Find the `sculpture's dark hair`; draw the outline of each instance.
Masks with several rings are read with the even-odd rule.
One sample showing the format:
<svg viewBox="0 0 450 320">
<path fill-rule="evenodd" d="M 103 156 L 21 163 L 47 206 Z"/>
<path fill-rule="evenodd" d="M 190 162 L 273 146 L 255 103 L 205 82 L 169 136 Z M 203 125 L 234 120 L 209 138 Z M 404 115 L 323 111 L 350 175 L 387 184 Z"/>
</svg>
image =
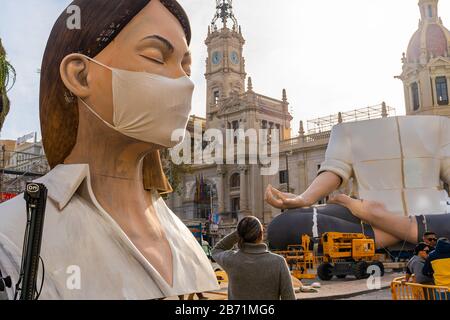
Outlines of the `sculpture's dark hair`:
<svg viewBox="0 0 450 320">
<path fill-rule="evenodd" d="M 121 31 L 151 0 L 74 0 L 59 17 L 51 32 L 44 55 L 41 70 L 40 93 L 40 117 L 43 145 L 49 164 L 51 168 L 63 163 L 74 147 L 76 142 L 79 118 L 77 101 L 67 89 L 60 76 L 60 64 L 65 57 L 72 53 L 81 53 L 93 58 L 111 43 Z M 162 191 L 170 191 L 170 187 L 162 171 L 159 152 L 155 151 L 147 156 L 144 162 L 144 185 L 152 185 Z M 189 20 L 183 8 L 174 0 L 159 0 L 177 19 L 184 30 L 188 44 L 190 44 L 191 36 L 191 30 Z M 81 16 L 81 29 L 68 29 L 67 22 L 73 14 L 72 8 L 79 8 Z M 152 172 L 145 172 L 148 166 L 152 167 Z"/>
<path fill-rule="evenodd" d="M 238 244 L 239 248 L 243 248 L 244 243 L 256 243 L 261 238 L 263 230 L 262 225 L 258 218 L 251 216 L 247 216 L 240 221 L 237 227 L 237 231 L 239 236 L 239 240 Z"/>
</svg>

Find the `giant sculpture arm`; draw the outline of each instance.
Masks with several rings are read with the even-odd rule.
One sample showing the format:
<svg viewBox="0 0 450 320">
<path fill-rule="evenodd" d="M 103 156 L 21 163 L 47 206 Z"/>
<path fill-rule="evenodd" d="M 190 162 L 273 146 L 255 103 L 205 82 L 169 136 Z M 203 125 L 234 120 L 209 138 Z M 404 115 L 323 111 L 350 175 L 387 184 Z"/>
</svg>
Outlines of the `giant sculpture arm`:
<svg viewBox="0 0 450 320">
<path fill-rule="evenodd" d="M 326 171 L 319 175 L 312 183 L 305 192 L 300 195 L 295 195 L 287 193 L 284 193 L 274 188 L 270 184 L 267 188 L 265 198 L 268 203 L 276 208 L 283 209 L 288 209 L 306 207 L 312 206 L 312 205 L 338 189 L 342 182 L 342 179 L 337 175 L 335 173 Z"/>
<path fill-rule="evenodd" d="M 283 209 L 291 209 L 304 207 L 308 207 L 327 196 L 342 186 L 346 185 L 353 174 L 352 156 L 350 142 L 345 125 L 338 125 L 333 128 L 325 157 L 325 161 L 323 162 L 316 178 L 309 187 L 303 194 L 297 196 L 289 193 L 283 193 L 269 185 L 267 188 L 265 198 L 267 203 L 276 208 Z"/>
</svg>

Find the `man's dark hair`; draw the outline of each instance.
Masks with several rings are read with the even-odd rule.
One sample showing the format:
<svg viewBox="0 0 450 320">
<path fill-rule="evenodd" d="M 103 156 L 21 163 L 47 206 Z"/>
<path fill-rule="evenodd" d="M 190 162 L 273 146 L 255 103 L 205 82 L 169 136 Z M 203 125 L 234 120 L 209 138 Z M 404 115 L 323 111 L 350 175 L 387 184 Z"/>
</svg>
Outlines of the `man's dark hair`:
<svg viewBox="0 0 450 320">
<path fill-rule="evenodd" d="M 429 232 L 425 232 L 423 235 L 423 237 L 426 237 L 431 235 L 435 235 L 436 237 L 436 233 L 435 232 L 427 231 Z"/>
<path fill-rule="evenodd" d="M 427 248 L 429 248 L 431 247 L 427 244 L 423 242 L 420 243 L 415 247 L 414 252 L 415 255 L 418 255 L 419 252 L 422 251 Z"/>
</svg>

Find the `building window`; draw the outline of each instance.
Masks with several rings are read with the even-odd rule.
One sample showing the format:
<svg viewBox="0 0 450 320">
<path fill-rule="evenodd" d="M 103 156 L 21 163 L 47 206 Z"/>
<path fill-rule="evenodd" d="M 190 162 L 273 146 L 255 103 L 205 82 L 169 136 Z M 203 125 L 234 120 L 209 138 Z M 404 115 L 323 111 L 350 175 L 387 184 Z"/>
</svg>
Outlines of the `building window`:
<svg viewBox="0 0 450 320">
<path fill-rule="evenodd" d="M 279 180 L 280 184 L 287 184 L 288 176 L 288 172 L 287 170 L 283 170 L 279 172 Z"/>
<path fill-rule="evenodd" d="M 238 213 L 240 210 L 240 198 L 238 197 L 234 198 L 232 198 L 231 201 L 231 207 L 232 213 Z"/>
<path fill-rule="evenodd" d="M 411 85 L 411 89 L 413 106 L 413 110 L 415 111 L 419 110 L 420 106 L 419 91 L 418 83 L 416 82 Z"/>
<path fill-rule="evenodd" d="M 239 188 L 240 186 L 240 175 L 239 173 L 235 173 L 231 176 L 230 183 L 230 188 Z"/>
<path fill-rule="evenodd" d="M 448 91 L 447 80 L 445 76 L 441 76 L 436 78 L 436 88 L 438 104 L 441 105 L 448 105 L 449 101 L 448 96 Z"/>
<path fill-rule="evenodd" d="M 218 90 L 214 90 L 213 93 L 213 101 L 215 105 L 217 105 L 220 98 L 220 91 Z"/>
<path fill-rule="evenodd" d="M 429 5 L 428 8 L 428 14 L 429 18 L 432 18 L 433 16 L 433 9 L 431 5 Z"/>
</svg>

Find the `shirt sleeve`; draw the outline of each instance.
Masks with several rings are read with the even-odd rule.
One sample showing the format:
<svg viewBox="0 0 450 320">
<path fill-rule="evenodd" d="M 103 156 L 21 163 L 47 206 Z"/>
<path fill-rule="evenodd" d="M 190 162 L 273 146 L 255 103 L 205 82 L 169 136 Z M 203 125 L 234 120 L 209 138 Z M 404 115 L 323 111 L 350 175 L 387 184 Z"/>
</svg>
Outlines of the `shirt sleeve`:
<svg viewBox="0 0 450 320">
<path fill-rule="evenodd" d="M 409 263 L 406 268 L 406 274 L 411 276 L 413 273 L 410 268 L 410 267 Z"/>
<path fill-rule="evenodd" d="M 441 122 L 441 144 L 440 148 L 441 166 L 440 174 L 441 178 L 445 183 L 450 184 L 450 119 L 442 117 Z"/>
<path fill-rule="evenodd" d="M 353 174 L 352 157 L 351 150 L 350 139 L 345 130 L 346 126 L 341 124 L 333 127 L 330 139 L 325 156 L 325 161 L 321 165 L 318 174 L 328 171 L 328 172 L 332 172 L 339 176 L 342 180 L 341 188 L 346 185 Z"/>
<path fill-rule="evenodd" d="M 233 254 L 232 249 L 234 245 L 238 242 L 239 238 L 237 231 L 235 231 L 222 239 L 222 240 L 218 242 L 214 248 L 212 249 L 211 254 L 213 258 L 219 265 L 225 269 L 227 268 L 227 262 L 229 259 Z"/>
<path fill-rule="evenodd" d="M 289 269 L 286 262 L 283 257 L 280 260 L 281 267 L 280 274 L 280 294 L 281 300 L 296 300 L 295 294 Z"/>
</svg>

